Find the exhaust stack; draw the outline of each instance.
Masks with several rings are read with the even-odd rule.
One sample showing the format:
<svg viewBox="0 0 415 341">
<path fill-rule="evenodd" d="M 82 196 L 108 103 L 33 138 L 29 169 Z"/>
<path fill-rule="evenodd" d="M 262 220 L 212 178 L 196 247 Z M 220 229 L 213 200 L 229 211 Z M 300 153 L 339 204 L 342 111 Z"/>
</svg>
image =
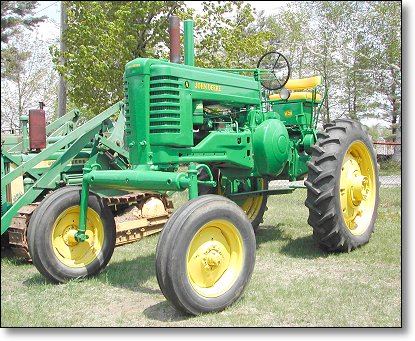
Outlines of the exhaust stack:
<svg viewBox="0 0 415 341">
<path fill-rule="evenodd" d="M 180 21 L 178 17 L 179 16 L 172 15 L 169 20 L 169 26 L 170 48 L 170 62 L 175 63 L 180 63 Z"/>
</svg>

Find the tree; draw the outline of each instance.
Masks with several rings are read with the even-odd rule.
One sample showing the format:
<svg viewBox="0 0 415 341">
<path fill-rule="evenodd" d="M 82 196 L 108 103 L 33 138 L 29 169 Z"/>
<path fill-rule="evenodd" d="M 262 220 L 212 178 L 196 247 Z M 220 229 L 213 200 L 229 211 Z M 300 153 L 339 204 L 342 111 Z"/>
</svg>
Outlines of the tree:
<svg viewBox="0 0 415 341">
<path fill-rule="evenodd" d="M 10 39 L 21 33 L 23 29 L 32 29 L 39 23 L 45 20 L 46 16 L 38 17 L 33 16 L 33 11 L 38 5 L 38 1 L 1 1 L 1 74 L 3 79 L 3 74 L 8 72 L 7 68 L 11 67 L 14 71 L 22 66 L 17 64 L 24 62 L 28 57 L 28 53 L 17 55 L 15 48 L 9 46 Z"/>
<path fill-rule="evenodd" d="M 269 46 L 267 43 L 273 35 L 271 32 L 260 29 L 256 23 L 257 16 L 255 11 L 250 4 L 244 4 L 243 1 L 202 1 L 203 9 L 203 14 L 193 16 L 195 23 L 195 38 L 196 62 L 197 66 L 211 68 L 254 68 L 261 55 L 269 51 Z"/>
<path fill-rule="evenodd" d="M 35 16 L 34 11 L 38 5 L 38 1 L 1 1 L 1 40 L 2 44 L 1 59 L 1 129 L 11 129 L 19 127 L 19 117 L 24 114 L 31 108 L 38 107 L 38 101 L 44 101 L 48 107 L 53 108 L 56 95 L 55 91 L 56 79 L 56 74 L 53 69 L 48 51 L 41 48 L 46 43 L 38 40 L 31 31 L 41 22 L 45 20 L 46 16 Z"/>
<path fill-rule="evenodd" d="M 242 1 L 202 1 L 204 13 L 196 15 L 192 8 L 187 8 L 184 1 L 122 1 L 118 2 L 78 1 L 66 2 L 67 6 L 68 27 L 65 38 L 66 50 L 64 57 L 66 64 L 55 66 L 67 79 L 69 98 L 89 116 L 94 116 L 123 97 L 123 87 L 122 80 L 125 64 L 134 58 L 143 57 L 168 59 L 168 24 L 170 15 L 177 14 L 181 19 L 194 18 L 195 35 L 196 65 L 204 67 L 254 67 L 258 58 L 268 47 L 263 43 L 269 39 L 271 33 L 258 30 L 255 26 L 255 16 L 250 5 L 244 5 Z M 57 64 L 60 51 L 55 47 L 53 53 Z"/>
<path fill-rule="evenodd" d="M 51 58 L 47 50 L 37 47 L 45 43 L 27 34 L 19 33 L 9 39 L 9 49 L 5 52 L 7 57 L 10 52 L 12 58 L 5 58 L 5 70 L 2 74 L 1 83 L 1 129 L 11 129 L 19 127 L 19 116 L 26 114 L 29 109 L 38 107 L 38 102 L 42 101 L 46 104 L 47 112 L 52 116 L 56 104 L 57 74 L 53 69 Z"/>
<path fill-rule="evenodd" d="M 64 36 L 66 47 L 64 55 L 65 65 L 56 65 L 56 69 L 65 77 L 68 83 L 68 95 L 70 100 L 79 107 L 90 117 L 98 114 L 108 106 L 122 99 L 123 95 L 123 75 L 125 64 L 132 59 L 139 57 L 145 57 L 160 58 L 165 56 L 164 42 L 168 40 L 168 22 L 171 15 L 184 9 L 184 1 L 120 1 L 114 2 L 106 1 L 66 1 L 68 27 Z M 56 46 L 52 48 L 55 63 L 58 64 L 60 52 Z"/>
<path fill-rule="evenodd" d="M 323 54 L 326 67 L 324 71 L 323 76 L 330 85 L 329 92 L 330 102 L 326 101 L 326 109 L 327 117 L 326 122 L 330 121 L 332 117 L 328 114 L 330 110 L 333 117 L 344 117 L 359 120 L 359 113 L 365 109 L 365 100 L 366 96 L 363 69 L 358 53 L 362 47 L 362 38 L 365 30 L 360 23 L 361 18 L 365 16 L 365 2 L 346 1 L 344 2 L 328 1 L 319 1 L 312 4 L 313 14 L 318 16 L 319 23 L 318 28 L 315 32 L 316 36 L 323 36 L 325 50 Z M 348 48 L 355 49 L 351 52 Z"/>
<path fill-rule="evenodd" d="M 290 3 L 281 9 L 280 13 L 264 20 L 266 29 L 278 34 L 271 41 L 280 41 L 277 47 L 287 53 L 293 69 L 293 77 L 304 77 L 318 74 L 323 76 L 325 86 L 329 91 L 322 113 L 322 120 L 326 122 L 338 117 L 347 117 L 359 120 L 368 117 L 374 117 L 392 122 L 392 130 L 399 134 L 400 114 L 401 73 L 400 58 L 401 34 L 400 30 L 401 18 L 400 14 L 401 4 L 396 1 L 344 1 L 306 1 L 296 2 L 294 6 Z"/>
<path fill-rule="evenodd" d="M 33 13 L 34 9 L 38 6 L 38 1 L 1 1 L 1 43 L 8 43 L 9 39 L 15 35 L 19 32 L 21 27 L 29 29 L 33 29 L 37 24 L 45 20 L 47 16 L 36 17 Z"/>
<path fill-rule="evenodd" d="M 380 116 L 384 119 L 391 123 L 392 134 L 395 135 L 394 141 L 400 133 L 401 121 L 401 3 L 396 1 L 387 2 L 379 1 L 370 4 L 371 8 L 371 15 L 368 17 L 371 28 L 372 35 L 370 40 L 373 53 L 373 60 L 378 66 L 378 71 L 374 78 L 374 88 L 377 94 L 384 99 Z"/>
</svg>

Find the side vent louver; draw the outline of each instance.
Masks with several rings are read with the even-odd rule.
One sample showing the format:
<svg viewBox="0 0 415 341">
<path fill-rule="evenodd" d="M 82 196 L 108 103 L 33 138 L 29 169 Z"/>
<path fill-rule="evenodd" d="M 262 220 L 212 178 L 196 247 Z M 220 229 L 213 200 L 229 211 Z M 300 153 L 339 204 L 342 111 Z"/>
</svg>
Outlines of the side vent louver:
<svg viewBox="0 0 415 341">
<path fill-rule="evenodd" d="M 150 78 L 150 134 L 155 134 L 153 138 L 157 135 L 167 133 L 175 133 L 180 134 L 180 122 L 181 118 L 180 113 L 180 100 L 178 88 L 180 84 L 178 78 L 176 77 L 165 75 L 160 76 L 155 76 Z"/>
<path fill-rule="evenodd" d="M 125 133 L 127 139 L 131 134 L 130 115 L 129 109 L 128 90 L 128 85 L 127 81 L 124 81 L 123 87 L 124 91 L 124 109 L 126 122 L 125 123 Z"/>
</svg>

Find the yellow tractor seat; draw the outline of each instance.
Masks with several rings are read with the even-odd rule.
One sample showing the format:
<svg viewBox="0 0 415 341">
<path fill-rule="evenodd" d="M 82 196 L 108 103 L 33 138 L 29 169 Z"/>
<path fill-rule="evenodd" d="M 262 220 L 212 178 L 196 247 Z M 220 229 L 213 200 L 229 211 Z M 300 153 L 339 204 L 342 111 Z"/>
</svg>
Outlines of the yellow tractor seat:
<svg viewBox="0 0 415 341">
<path fill-rule="evenodd" d="M 292 79 L 288 80 L 284 87 L 288 90 L 292 91 L 288 100 L 313 100 L 313 93 L 316 91 L 302 91 L 308 89 L 315 89 L 317 86 L 322 84 L 322 76 L 315 76 L 313 77 L 297 79 Z M 279 93 L 275 94 L 269 95 L 269 100 L 282 100 Z M 315 98 L 316 101 L 321 101 L 321 97 L 320 94 L 316 93 Z"/>
<path fill-rule="evenodd" d="M 310 100 L 310 102 L 313 98 L 313 93 L 310 91 L 306 91 L 302 92 L 292 92 L 288 100 Z M 277 94 L 273 94 L 269 96 L 269 100 L 281 100 L 280 94 L 279 93 Z M 321 99 L 321 95 L 317 93 L 315 99 L 316 101 L 320 101 Z"/>
<path fill-rule="evenodd" d="M 311 89 L 316 87 L 317 86 L 322 84 L 322 76 L 315 76 L 313 77 L 297 79 L 292 79 L 288 80 L 284 87 L 289 90 L 296 91 L 301 91 L 305 89 Z"/>
</svg>

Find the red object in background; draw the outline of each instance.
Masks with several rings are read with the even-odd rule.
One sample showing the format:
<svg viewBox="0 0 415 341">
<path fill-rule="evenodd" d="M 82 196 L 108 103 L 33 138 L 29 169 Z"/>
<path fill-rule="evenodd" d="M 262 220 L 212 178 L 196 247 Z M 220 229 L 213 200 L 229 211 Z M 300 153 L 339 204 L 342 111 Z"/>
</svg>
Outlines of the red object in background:
<svg viewBox="0 0 415 341">
<path fill-rule="evenodd" d="M 30 149 L 41 149 L 46 148 L 46 126 L 45 111 L 41 109 L 33 109 L 29 111 L 29 133 Z"/>
</svg>

